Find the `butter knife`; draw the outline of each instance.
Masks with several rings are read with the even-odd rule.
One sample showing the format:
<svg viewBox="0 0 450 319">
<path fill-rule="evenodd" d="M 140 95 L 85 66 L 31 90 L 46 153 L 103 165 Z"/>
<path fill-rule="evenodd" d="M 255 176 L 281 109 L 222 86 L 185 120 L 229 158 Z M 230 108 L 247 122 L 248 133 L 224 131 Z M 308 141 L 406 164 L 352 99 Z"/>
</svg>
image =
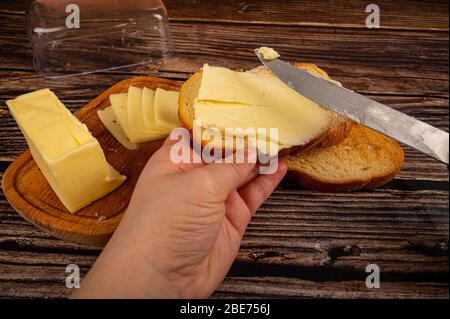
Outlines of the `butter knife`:
<svg viewBox="0 0 450 319">
<path fill-rule="evenodd" d="M 302 95 L 324 107 L 394 139 L 410 146 L 444 163 L 449 164 L 449 134 L 428 124 L 414 118 L 362 95 L 332 83 L 295 67 L 279 59 L 267 60 L 255 49 L 256 54 L 263 64 L 276 76 L 287 85 Z"/>
</svg>

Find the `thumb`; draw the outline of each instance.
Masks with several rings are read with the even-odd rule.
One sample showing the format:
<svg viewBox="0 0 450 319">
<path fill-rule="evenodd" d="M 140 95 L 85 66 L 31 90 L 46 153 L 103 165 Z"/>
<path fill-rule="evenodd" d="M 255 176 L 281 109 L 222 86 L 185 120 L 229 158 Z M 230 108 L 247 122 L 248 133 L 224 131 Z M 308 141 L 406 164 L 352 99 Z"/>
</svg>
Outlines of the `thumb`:
<svg viewBox="0 0 450 319">
<path fill-rule="evenodd" d="M 215 190 L 226 199 L 231 192 L 238 189 L 252 179 L 257 176 L 256 167 L 256 160 L 248 160 L 253 156 L 249 154 L 246 154 L 244 163 L 214 163 L 195 169 L 205 175 L 201 176 L 204 180 L 208 179 L 211 181 L 212 187 L 216 187 Z"/>
</svg>

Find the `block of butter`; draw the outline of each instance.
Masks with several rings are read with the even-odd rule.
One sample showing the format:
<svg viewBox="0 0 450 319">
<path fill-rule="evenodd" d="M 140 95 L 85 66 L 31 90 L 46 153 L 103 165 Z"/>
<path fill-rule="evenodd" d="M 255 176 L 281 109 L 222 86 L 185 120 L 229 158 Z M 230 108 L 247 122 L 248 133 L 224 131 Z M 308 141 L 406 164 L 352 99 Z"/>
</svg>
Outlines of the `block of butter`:
<svg viewBox="0 0 450 319">
<path fill-rule="evenodd" d="M 29 146 L 32 156 L 56 194 L 66 208 L 72 213 L 76 212 L 111 192 L 117 188 L 125 181 L 126 177 L 117 172 L 107 161 L 99 142 L 92 136 L 87 127 L 74 116 L 70 112 L 48 88 L 17 97 L 16 99 L 7 101 L 8 107 L 23 133 Z"/>
</svg>

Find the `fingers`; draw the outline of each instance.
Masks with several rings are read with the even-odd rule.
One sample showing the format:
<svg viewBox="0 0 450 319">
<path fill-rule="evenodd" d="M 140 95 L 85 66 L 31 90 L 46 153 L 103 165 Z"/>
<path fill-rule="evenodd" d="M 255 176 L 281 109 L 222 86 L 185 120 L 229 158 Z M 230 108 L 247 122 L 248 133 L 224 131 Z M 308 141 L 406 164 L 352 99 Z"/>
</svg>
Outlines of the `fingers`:
<svg viewBox="0 0 450 319">
<path fill-rule="evenodd" d="M 201 168 L 213 181 L 215 181 L 218 187 L 217 190 L 221 192 L 224 196 L 225 199 L 229 193 L 237 189 L 243 185 L 251 178 L 249 175 L 253 175 L 254 171 L 255 163 L 246 163 L 238 164 L 234 163 L 230 164 L 217 163 L 208 165 Z"/>
<path fill-rule="evenodd" d="M 260 206 L 264 203 L 284 177 L 287 171 L 287 166 L 284 161 L 280 160 L 278 164 L 278 169 L 274 174 L 266 175 L 261 175 L 256 178 L 247 184 L 239 190 L 239 193 L 246 204 L 252 216 Z"/>
<path fill-rule="evenodd" d="M 156 157 L 160 160 L 170 160 L 170 153 L 172 148 L 178 143 L 187 143 L 183 140 L 180 141 L 180 142 L 176 140 L 172 140 L 170 136 L 164 140 L 164 141 L 161 147 L 153 154 L 152 158 L 156 158 Z"/>
<path fill-rule="evenodd" d="M 165 140 L 163 144 L 157 152 L 155 152 L 150 161 L 150 166 L 157 167 L 159 172 L 166 173 L 178 173 L 191 170 L 196 167 L 202 166 L 203 164 L 200 157 L 192 150 L 190 143 L 189 133 L 185 130 L 181 128 L 178 128 L 173 130 L 170 136 Z"/>
<path fill-rule="evenodd" d="M 256 162 L 247 160 L 254 154 L 245 153 L 244 163 L 216 163 L 204 166 L 201 169 L 204 176 L 215 182 L 218 191 L 220 191 L 225 200 L 230 193 L 244 185 L 258 174 L 256 170 Z"/>
<path fill-rule="evenodd" d="M 225 203 L 226 205 L 226 216 L 229 221 L 234 228 L 238 231 L 240 237 L 243 237 L 245 231 L 251 219 L 252 215 L 249 211 L 247 205 L 240 195 L 237 191 L 232 191 L 229 195 Z"/>
<path fill-rule="evenodd" d="M 163 144 L 159 150 L 158 149 L 157 153 L 161 153 L 165 156 L 169 157 L 171 153 L 171 151 L 177 144 L 181 147 L 191 148 L 190 147 L 190 139 L 181 136 L 182 131 L 178 131 L 182 129 L 178 128 L 173 130 L 171 134 L 166 138 Z M 178 135 L 177 132 L 181 132 Z"/>
</svg>

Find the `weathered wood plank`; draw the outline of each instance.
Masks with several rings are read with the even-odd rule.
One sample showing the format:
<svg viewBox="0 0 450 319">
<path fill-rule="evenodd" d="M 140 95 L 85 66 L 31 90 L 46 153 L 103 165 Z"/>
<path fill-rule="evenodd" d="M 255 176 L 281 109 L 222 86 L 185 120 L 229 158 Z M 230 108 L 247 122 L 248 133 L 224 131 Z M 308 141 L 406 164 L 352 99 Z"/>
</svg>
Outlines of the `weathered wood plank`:
<svg viewBox="0 0 450 319">
<path fill-rule="evenodd" d="M 424 282 L 403 282 L 381 281 L 380 289 L 367 289 L 364 280 L 340 281 L 317 282 L 296 278 L 285 278 L 276 276 L 246 277 L 233 276 L 226 278 L 212 298 L 345 298 L 448 298 L 448 287 L 446 283 Z M 1 265 L 0 268 L 5 279 L 0 280 L 0 297 L 5 298 L 65 298 L 72 292 L 65 287 L 65 267 L 41 266 L 23 266 L 17 265 L 11 266 Z M 81 268 L 82 272 L 86 272 L 86 268 Z"/>
<path fill-rule="evenodd" d="M 299 190 L 293 185 L 284 182 L 258 212 L 249 227 L 243 241 L 233 274 L 237 276 L 263 274 L 294 276 L 295 272 L 306 271 L 305 279 L 316 280 L 322 276 L 330 277 L 344 274 L 353 279 L 370 263 L 377 263 L 389 276 L 400 276 L 403 280 L 414 281 L 434 280 L 442 281 L 448 269 L 448 192 L 441 190 L 430 191 L 380 190 L 349 194 L 323 194 Z M 84 247 L 60 241 L 37 230 L 16 214 L 3 197 L 0 201 L 0 264 L 43 265 L 63 266 L 72 263 L 77 263 L 88 268 L 99 253 L 98 249 Z"/>
<path fill-rule="evenodd" d="M 321 194 L 297 190 L 293 185 L 284 183 L 260 210 L 248 230 L 237 260 L 230 274 L 214 296 L 218 298 L 234 296 L 245 297 L 326 297 L 383 297 L 393 296 L 408 298 L 445 297 L 445 280 L 448 267 L 448 192 L 438 191 L 407 192 L 403 190 L 377 191 L 348 194 Z M 64 287 L 65 265 L 76 262 L 86 272 L 100 251 L 59 241 L 35 229 L 12 210 L 3 197 L 0 201 L 0 291 L 1 297 L 66 297 L 70 292 Z M 357 281 L 368 263 L 378 263 L 390 281 L 382 287 L 389 287 L 390 293 L 383 290 L 375 294 L 361 288 L 361 281 Z M 289 277 L 283 281 L 265 283 L 265 276 L 284 276 Z M 337 284 L 333 282 L 334 278 L 347 279 Z M 328 280 L 326 285 L 311 281 Z M 267 289 L 263 294 L 260 288 L 263 283 Z M 233 278 L 245 275 L 249 278 L 239 279 Z M 405 204 L 405 196 L 412 200 Z M 417 281 L 406 284 L 402 281 Z M 402 282 L 394 282 L 400 278 Z"/>
<path fill-rule="evenodd" d="M 255 298 L 368 298 L 394 298 L 398 299 L 405 298 L 448 298 L 448 286 L 441 283 L 414 283 L 392 282 L 381 282 L 381 289 L 367 289 L 362 281 L 340 282 L 314 282 L 298 279 L 274 277 L 255 277 L 251 278 L 227 277 L 212 298 L 223 299 L 234 298 L 238 299 Z M 63 267 L 54 269 L 47 267 L 42 280 L 30 280 L 26 278 L 22 281 L 0 281 L 0 298 L 66 298 L 72 292 L 64 286 L 64 277 L 60 274 L 64 271 Z M 40 272 L 42 268 L 16 268 L 22 272 L 33 271 Z"/>
<path fill-rule="evenodd" d="M 427 283 L 381 282 L 380 289 L 367 289 L 363 280 L 356 281 L 336 282 L 314 282 L 298 279 L 274 277 L 267 277 L 247 278 L 233 277 L 226 279 L 218 289 L 213 297 L 220 298 L 367 298 L 371 299 L 382 298 L 393 298 L 397 299 L 406 298 L 448 298 L 448 285 L 441 283 Z"/>
<path fill-rule="evenodd" d="M 243 1 L 239 0 L 220 1 L 200 0 L 166 0 L 164 2 L 168 10 L 170 21 L 194 21 L 231 23 L 283 25 L 289 26 L 294 25 L 311 26 L 364 28 L 367 15 L 365 11 L 368 2 L 361 0 L 334 1 L 330 0 L 322 1 L 307 1 L 283 0 L 274 2 L 262 0 Z M 380 7 L 381 15 L 381 28 L 387 29 L 448 30 L 448 3 L 444 1 L 397 1 L 379 0 L 376 4 Z M 23 14 L 31 0 L 3 0 L 0 9 L 1 13 Z"/>
<path fill-rule="evenodd" d="M 21 94 L 46 87 L 51 87 L 60 98 L 71 107 L 80 107 L 109 87 L 125 78 L 142 75 L 158 76 L 181 81 L 186 80 L 191 74 L 171 71 L 162 71 L 155 73 L 118 73 L 96 74 L 52 80 L 39 77 L 32 71 L 10 71 L 0 69 L 0 115 L 6 109 L 5 102 Z M 361 86 L 356 82 L 359 78 L 347 81 L 346 87 L 367 95 L 381 102 L 398 108 L 402 111 L 409 112 L 413 116 L 433 116 L 441 118 L 444 123 L 448 114 L 448 97 L 440 96 L 440 92 L 431 90 L 426 92 L 418 93 L 419 89 L 415 90 L 413 82 L 409 89 L 400 94 L 391 91 L 390 83 L 394 81 L 408 81 L 407 77 L 401 77 L 396 78 L 390 77 L 382 77 L 372 81 L 380 87 L 375 92 L 362 86 L 360 90 L 353 86 Z M 343 82 L 344 77 L 335 74 L 325 66 L 319 64 L 334 78 Z M 419 81 L 427 82 L 426 78 Z"/>
<path fill-rule="evenodd" d="M 396 214 L 385 212 L 369 212 L 365 215 L 355 218 L 349 213 L 328 214 L 317 208 L 315 214 L 311 209 L 299 212 L 293 209 L 289 212 L 281 208 L 273 208 L 270 201 L 260 210 L 248 229 L 239 254 L 238 262 L 251 262 L 263 264 L 289 265 L 303 267 L 312 267 L 333 266 L 336 270 L 340 268 L 358 269 L 377 259 L 387 271 L 407 274 L 425 272 L 445 273 L 448 261 L 448 226 L 444 223 L 448 215 L 431 212 L 427 214 L 413 213 Z M 0 263 L 16 263 L 67 264 L 75 258 L 87 266 L 100 251 L 89 247 L 79 246 L 61 241 L 41 232 L 9 210 L 1 212 L 2 218 L 0 226 Z M 345 247 L 353 247 L 348 253 L 338 251 Z"/>
<path fill-rule="evenodd" d="M 290 277 L 300 277 L 310 280 L 333 280 L 338 277 L 347 280 L 360 277 L 367 265 L 374 263 L 378 265 L 386 276 L 392 278 L 420 282 L 430 280 L 438 282 L 445 282 L 448 262 L 448 245 L 443 234 L 440 240 L 432 241 L 433 235 L 418 237 L 411 237 L 410 241 L 400 241 L 395 245 L 395 240 L 365 239 L 350 239 L 329 240 L 325 237 L 333 238 L 333 234 L 328 234 L 323 231 L 324 226 L 316 233 L 310 228 L 305 227 L 297 232 L 314 233 L 315 238 L 297 235 L 293 231 L 286 230 L 287 234 L 282 238 L 275 236 L 255 222 L 252 227 L 261 232 L 268 232 L 267 239 L 262 236 L 255 236 L 251 234 L 252 230 L 247 234 L 235 263 L 232 275 L 241 276 L 253 276 L 268 275 Z M 59 266 L 64 267 L 70 264 L 75 264 L 87 268 L 91 267 L 100 251 L 83 247 L 69 245 L 53 238 L 25 237 L 26 232 L 22 231 L 15 237 L 9 237 L 4 233 L 12 233 L 1 231 L 3 237 L 0 243 L 0 265 L 47 266 Z M 274 222 L 275 226 L 265 227 L 271 229 L 281 228 Z M 419 250 L 426 246 L 430 248 L 427 252 Z M 423 243 L 423 247 L 418 246 L 418 242 Z M 278 234 L 284 230 L 278 229 Z M 283 229 L 289 228 L 283 225 Z M 20 228 L 16 226 L 11 229 Z M 286 243 L 287 239 L 291 244 Z"/>
<path fill-rule="evenodd" d="M 166 0 L 165 3 L 169 12 L 169 16 L 172 20 L 195 21 L 209 21 L 231 23 L 262 23 L 271 25 L 311 25 L 335 28 L 342 27 L 365 28 L 365 22 L 368 15 L 365 11 L 368 2 L 360 0 L 338 1 L 327 0 L 323 1 L 297 1 L 293 0 L 271 1 L 258 0 L 248 1 L 235 0 L 229 1 L 192 0 L 188 1 Z M 448 4 L 444 1 L 428 1 L 424 2 L 412 1 L 392 1 L 382 0 L 375 3 L 380 7 L 381 17 L 381 28 L 388 29 L 448 30 Z"/>
<path fill-rule="evenodd" d="M 341 297 L 341 288 L 346 287 L 352 294 L 346 297 L 362 297 L 369 292 L 364 286 L 364 269 L 367 264 L 350 261 L 355 265 L 351 268 L 341 265 L 337 266 L 329 263 L 326 256 L 309 256 L 305 249 L 302 260 L 309 260 L 311 264 L 323 262 L 320 268 L 289 263 L 278 264 L 272 260 L 268 262 L 256 261 L 255 257 L 264 255 L 254 250 L 252 253 L 241 252 L 228 277 L 217 291 L 216 296 L 220 297 L 227 290 L 227 295 L 240 294 L 264 297 L 282 297 L 273 291 L 287 289 L 289 285 L 298 282 L 309 282 L 308 292 L 296 286 L 285 292 L 284 296 L 312 297 L 311 292 L 319 290 L 331 297 Z M 65 266 L 74 263 L 80 265 L 83 274 L 90 268 L 96 255 L 95 251 L 79 254 L 70 250 L 65 243 L 54 241 L 60 248 L 55 250 L 55 246 L 48 243 L 44 245 L 45 251 L 29 252 L 30 247 L 22 244 L 20 251 L 12 251 L 8 250 L 0 252 L 0 296 L 5 297 L 11 296 L 20 297 L 62 297 L 70 292 L 64 287 Z M 429 297 L 437 293 L 441 296 L 446 286 L 446 276 L 441 269 L 417 258 L 416 262 L 409 263 L 416 270 L 404 272 L 405 265 L 400 263 L 395 268 L 395 262 L 389 259 L 397 257 L 397 251 L 390 254 L 384 254 L 381 260 L 377 251 L 367 262 L 379 264 L 382 270 L 382 288 L 392 287 L 405 288 L 403 293 L 391 291 L 393 297 Z M 261 294 L 260 286 L 264 285 L 266 276 L 274 276 L 284 278 L 282 281 L 267 283 L 271 289 Z M 255 285 L 239 285 L 230 288 L 227 283 L 243 276 L 242 280 L 255 283 Z M 280 253 L 283 258 L 295 259 L 294 254 Z M 250 262 L 246 262 L 243 253 L 253 257 Z M 379 291 L 378 297 L 387 297 L 386 291 Z M 440 261 L 441 268 L 445 266 L 445 258 Z M 424 286 L 429 286 L 432 291 L 423 291 Z M 53 289 L 57 289 L 59 295 L 53 295 Z M 385 263 L 390 263 L 391 267 L 386 267 Z M 374 295 L 370 294 L 371 298 L 378 298 Z M 425 281 L 433 278 L 432 282 Z M 320 284 L 324 280 L 327 284 Z"/>
<path fill-rule="evenodd" d="M 243 28 L 236 26 L 181 24 L 175 23 L 172 27 L 178 56 L 190 55 L 189 71 L 194 71 L 200 62 L 247 69 L 259 64 L 251 50 L 264 44 L 277 48 L 284 58 L 290 61 L 300 61 L 316 63 L 326 69 L 334 77 L 350 88 L 367 93 L 428 94 L 448 96 L 448 85 L 439 81 L 448 79 L 447 69 L 448 61 L 448 34 L 426 34 L 411 32 L 391 32 L 387 31 L 363 32 L 348 30 L 331 31 L 312 28 L 295 28 L 275 27 L 271 29 L 276 36 L 267 33 L 265 27 L 253 26 Z M 381 87 L 387 84 L 384 80 L 379 87 L 379 78 L 396 78 L 403 77 L 406 83 L 400 84 L 388 79 L 389 86 Z M 168 62 L 166 67 L 172 70 L 179 70 L 178 65 L 173 69 Z"/>
<path fill-rule="evenodd" d="M 373 94 L 387 93 L 401 95 L 419 95 L 448 97 L 448 33 L 419 32 L 413 31 L 396 32 L 381 30 L 333 30 L 310 27 L 296 27 L 272 26 L 271 30 L 276 37 L 268 33 L 265 26 L 253 25 L 243 28 L 239 25 L 205 24 L 195 23 L 173 22 L 171 26 L 176 48 L 176 57 L 166 61 L 162 67 L 162 72 L 179 72 L 188 73 L 193 72 L 206 63 L 248 69 L 257 66 L 258 62 L 253 53 L 253 49 L 262 45 L 275 46 L 288 61 L 300 61 L 316 63 L 328 70 L 331 75 L 348 87 L 361 92 Z M 23 17 L 14 15 L 0 13 L 0 21 L 4 21 L 6 36 L 1 39 L 0 54 L 4 57 L 1 66 L 4 71 L 21 70 L 32 70 L 31 48 L 22 27 L 17 27 L 23 23 Z M 148 73 L 148 67 L 134 73 Z M 13 49 L 15 54 L 8 54 Z"/>
</svg>

